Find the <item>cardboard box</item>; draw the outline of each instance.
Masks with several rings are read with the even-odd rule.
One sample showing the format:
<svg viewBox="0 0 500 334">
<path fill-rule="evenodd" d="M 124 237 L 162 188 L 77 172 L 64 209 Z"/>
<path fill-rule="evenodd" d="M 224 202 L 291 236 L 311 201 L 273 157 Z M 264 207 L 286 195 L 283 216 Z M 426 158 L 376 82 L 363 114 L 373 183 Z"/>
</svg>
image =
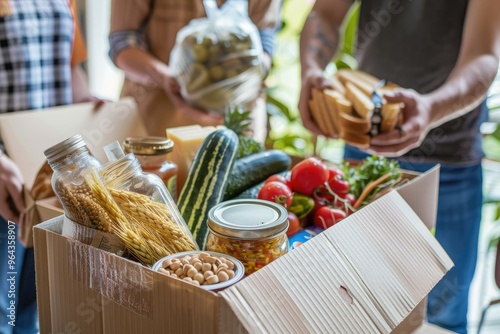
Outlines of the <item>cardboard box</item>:
<svg viewBox="0 0 500 334">
<path fill-rule="evenodd" d="M 146 136 L 146 131 L 138 112 L 135 102 L 131 99 L 125 99 L 115 103 L 107 103 L 95 112 L 93 103 L 88 103 L 50 108 L 39 111 L 29 111 L 4 114 L 0 115 L 0 134 L 10 158 L 18 165 L 24 178 L 25 184 L 25 198 L 26 210 L 20 231 L 20 239 L 26 247 L 32 246 L 32 227 L 38 223 L 60 215 L 63 211 L 60 206 L 54 205 L 54 199 L 50 199 L 41 205 L 37 205 L 40 201 L 54 195 L 50 186 L 50 177 L 52 172 L 49 166 L 45 164 L 46 160 L 42 151 L 76 134 L 81 134 L 92 154 L 102 161 L 108 161 L 102 147 L 116 140 L 122 141 L 128 136 Z M 35 192 L 34 188 L 43 183 L 45 190 Z"/>
<path fill-rule="evenodd" d="M 435 221 L 439 168 L 435 168 L 409 182 L 397 191 L 392 191 L 296 249 L 229 288 L 217 294 L 200 289 L 192 285 L 155 272 L 139 264 L 70 239 L 61 235 L 62 217 L 39 224 L 34 228 L 35 258 L 39 316 L 41 333 L 304 333 L 411 333 L 418 329 L 420 334 L 428 332 L 429 327 L 424 327 L 425 298 L 431 289 L 454 264 L 428 230 Z"/>
</svg>

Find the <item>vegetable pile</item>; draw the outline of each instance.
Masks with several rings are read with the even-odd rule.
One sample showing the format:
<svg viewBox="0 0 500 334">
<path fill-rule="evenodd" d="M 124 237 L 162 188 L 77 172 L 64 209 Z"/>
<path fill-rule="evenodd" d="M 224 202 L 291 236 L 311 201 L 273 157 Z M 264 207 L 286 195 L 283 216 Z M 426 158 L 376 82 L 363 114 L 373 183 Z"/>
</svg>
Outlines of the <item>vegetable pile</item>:
<svg viewBox="0 0 500 334">
<path fill-rule="evenodd" d="M 383 194 L 395 186 L 401 179 L 401 175 L 398 162 L 381 157 L 373 156 L 364 160 L 362 164 L 353 167 L 347 162 L 339 166 L 329 166 L 317 158 L 307 158 L 292 168 L 289 177 L 279 174 L 273 175 L 267 179 L 257 195 L 259 199 L 272 201 L 284 205 L 289 211 L 290 226 L 287 234 L 290 236 L 298 232 L 301 228 L 312 224 L 324 229 L 329 228 L 357 210 Z"/>
<path fill-rule="evenodd" d="M 286 235 L 291 236 L 307 226 L 314 225 L 326 230 L 363 206 L 374 200 L 398 184 L 402 180 L 398 162 L 375 156 L 365 159 L 360 165 L 352 166 L 346 162 L 339 166 L 331 166 L 314 157 L 304 159 L 289 171 L 291 160 L 284 152 L 277 150 L 262 151 L 242 134 L 247 130 L 248 114 L 237 109 L 231 113 L 232 125 L 236 132 L 230 129 L 218 130 L 206 138 L 194 160 L 178 201 L 179 210 L 188 225 L 200 248 L 204 249 L 208 231 L 207 224 L 208 213 L 211 208 L 221 202 L 233 199 L 254 198 L 275 202 L 287 207 L 290 225 Z"/>
</svg>

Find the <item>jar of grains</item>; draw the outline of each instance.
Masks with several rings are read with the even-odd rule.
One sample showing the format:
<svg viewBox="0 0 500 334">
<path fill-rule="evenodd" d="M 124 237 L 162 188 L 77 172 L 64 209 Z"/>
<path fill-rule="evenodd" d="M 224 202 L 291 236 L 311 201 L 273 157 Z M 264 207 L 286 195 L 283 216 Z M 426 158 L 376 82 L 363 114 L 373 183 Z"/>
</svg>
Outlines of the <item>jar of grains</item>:
<svg viewBox="0 0 500 334">
<path fill-rule="evenodd" d="M 227 254 L 236 258 L 242 262 L 245 267 L 245 274 L 248 275 L 263 267 L 288 252 L 289 242 L 286 233 L 289 223 L 286 209 L 282 206 L 268 201 L 248 199 L 227 201 L 215 206 L 210 210 L 208 222 L 209 231 L 206 250 Z"/>
<path fill-rule="evenodd" d="M 174 148 L 174 144 L 172 140 L 160 137 L 155 137 L 133 138 L 129 137 L 123 142 L 123 146 L 126 153 L 134 153 L 141 165 L 143 171 L 156 174 L 160 177 L 166 186 L 172 197 L 176 200 L 176 195 L 177 191 L 176 187 L 177 179 L 177 172 L 178 168 L 176 164 L 168 159 L 168 154 L 172 152 Z"/>
<path fill-rule="evenodd" d="M 101 166 L 101 162 L 90 153 L 84 141 L 80 135 L 75 135 L 43 151 L 49 163 L 54 172 L 51 181 L 52 187 L 56 195 L 59 199 L 68 218 L 79 224 L 89 227 L 102 230 L 106 232 L 111 232 L 107 229 L 108 224 L 101 224 L 101 220 L 105 219 L 106 215 L 100 207 L 96 205 L 91 191 L 83 175 L 83 171 L 90 168 L 96 170 Z"/>
</svg>

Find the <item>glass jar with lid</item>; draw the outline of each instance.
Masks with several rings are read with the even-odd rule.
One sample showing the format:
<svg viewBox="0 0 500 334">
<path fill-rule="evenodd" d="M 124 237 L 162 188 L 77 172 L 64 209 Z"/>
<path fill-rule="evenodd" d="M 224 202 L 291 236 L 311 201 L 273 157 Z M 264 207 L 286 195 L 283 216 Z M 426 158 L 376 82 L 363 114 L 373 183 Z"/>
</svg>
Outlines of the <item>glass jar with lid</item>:
<svg viewBox="0 0 500 334">
<path fill-rule="evenodd" d="M 206 250 L 227 254 L 236 258 L 242 262 L 245 267 L 245 273 L 247 276 L 287 253 L 289 248 L 289 243 L 286 233 L 289 224 L 287 210 L 282 206 L 268 201 L 248 199 L 227 201 L 215 206 L 210 210 L 208 222 L 209 232 L 206 245 Z"/>
<path fill-rule="evenodd" d="M 131 153 L 124 156 L 118 141 L 104 148 L 111 161 L 100 168 L 99 173 L 105 185 L 110 191 L 112 196 L 124 213 L 136 219 L 140 223 L 142 219 L 158 220 L 153 222 L 158 229 L 157 233 L 162 233 L 161 229 L 168 230 L 168 235 L 172 235 L 174 240 L 164 240 L 171 245 L 166 246 L 173 253 L 198 249 L 191 233 L 184 220 L 180 214 L 176 205 L 161 178 L 155 174 L 144 172 L 138 159 Z"/>
<path fill-rule="evenodd" d="M 173 199 L 176 200 L 176 194 L 177 172 L 178 168 L 176 164 L 168 160 L 168 154 L 172 152 L 174 148 L 174 144 L 172 140 L 160 137 L 155 137 L 133 138 L 129 137 L 123 142 L 123 146 L 126 153 L 133 153 L 139 161 L 144 172 L 154 173 L 159 176 L 167 187 Z"/>
<path fill-rule="evenodd" d="M 51 181 L 52 187 L 56 195 L 60 201 L 67 217 L 77 223 L 89 227 L 102 230 L 106 232 L 110 232 L 109 228 L 110 224 L 102 223 L 108 219 L 106 214 L 102 212 L 98 206 L 93 204 L 94 200 L 92 193 L 82 173 L 84 170 L 91 169 L 98 170 L 101 166 L 101 162 L 91 154 L 83 139 L 80 135 L 75 135 L 43 151 L 49 163 L 54 172 Z"/>
</svg>

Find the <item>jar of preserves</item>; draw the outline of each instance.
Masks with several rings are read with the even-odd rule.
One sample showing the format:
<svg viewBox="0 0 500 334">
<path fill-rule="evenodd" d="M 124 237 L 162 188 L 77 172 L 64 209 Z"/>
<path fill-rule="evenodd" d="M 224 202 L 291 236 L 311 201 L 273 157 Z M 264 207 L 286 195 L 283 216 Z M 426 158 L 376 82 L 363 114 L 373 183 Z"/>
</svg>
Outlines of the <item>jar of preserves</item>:
<svg viewBox="0 0 500 334">
<path fill-rule="evenodd" d="M 99 173 L 104 183 L 118 206 L 126 216 L 144 224 L 146 220 L 161 236 L 165 253 L 173 253 L 198 249 L 191 233 L 161 178 L 155 174 L 144 172 L 138 159 L 131 153 L 124 155 L 118 142 L 105 147 L 108 157 L 116 158 L 100 168 Z"/>
<path fill-rule="evenodd" d="M 110 224 L 101 224 L 107 217 L 95 203 L 92 193 L 83 175 L 83 171 L 89 169 L 93 169 L 97 171 L 101 166 L 101 162 L 90 153 L 86 144 L 80 135 L 75 135 L 43 151 L 49 163 L 54 172 L 51 181 L 52 187 L 55 193 L 62 205 L 66 216 L 73 221 L 79 224 L 96 229 L 102 230 L 106 232 L 110 232 L 109 228 Z"/>
<path fill-rule="evenodd" d="M 177 176 L 177 171 L 178 169 L 176 164 L 168 160 L 168 154 L 172 152 L 174 148 L 174 144 L 172 140 L 166 138 L 156 137 L 133 138 L 129 137 L 123 142 L 123 146 L 126 153 L 133 153 L 139 161 L 144 172 L 153 173 L 160 177 L 174 200 L 176 200 L 177 188 L 176 190 Z"/>
<path fill-rule="evenodd" d="M 207 239 L 207 250 L 227 254 L 236 258 L 242 262 L 245 268 L 245 274 L 248 275 L 260 269 L 271 262 L 287 253 L 289 248 L 289 243 L 286 233 L 289 223 L 286 209 L 282 206 L 268 201 L 248 199 L 228 201 L 221 203 L 210 210 L 208 222 L 209 232 Z"/>
</svg>

